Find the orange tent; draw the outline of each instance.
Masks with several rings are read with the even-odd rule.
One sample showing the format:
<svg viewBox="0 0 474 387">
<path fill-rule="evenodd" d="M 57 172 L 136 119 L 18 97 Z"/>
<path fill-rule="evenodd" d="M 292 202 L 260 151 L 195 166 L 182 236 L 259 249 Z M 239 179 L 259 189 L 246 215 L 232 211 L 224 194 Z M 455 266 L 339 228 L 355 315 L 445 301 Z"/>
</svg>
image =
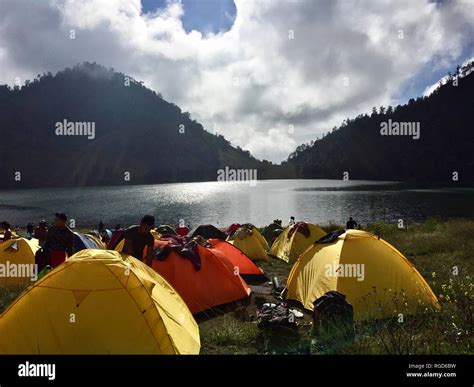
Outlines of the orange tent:
<svg viewBox="0 0 474 387">
<path fill-rule="evenodd" d="M 212 247 L 212 252 L 221 259 L 221 261 L 225 264 L 232 270 L 239 273 L 242 278 L 247 281 L 253 280 L 256 281 L 262 281 L 267 279 L 262 269 L 255 264 L 248 256 L 235 246 L 225 241 L 217 239 L 210 239 L 207 241 Z"/>
<path fill-rule="evenodd" d="M 222 305 L 248 297 L 251 291 L 238 272 L 234 271 L 232 265 L 217 254 L 215 254 L 213 249 L 204 247 L 198 244 L 197 248 L 200 256 L 201 266 L 199 270 L 195 268 L 192 262 L 174 251 L 171 251 L 166 258 L 162 261 L 154 259 L 152 265 L 153 269 L 166 279 L 179 294 L 193 314 L 209 309 L 215 306 Z M 155 248 L 163 248 L 169 241 L 155 240 Z"/>
</svg>

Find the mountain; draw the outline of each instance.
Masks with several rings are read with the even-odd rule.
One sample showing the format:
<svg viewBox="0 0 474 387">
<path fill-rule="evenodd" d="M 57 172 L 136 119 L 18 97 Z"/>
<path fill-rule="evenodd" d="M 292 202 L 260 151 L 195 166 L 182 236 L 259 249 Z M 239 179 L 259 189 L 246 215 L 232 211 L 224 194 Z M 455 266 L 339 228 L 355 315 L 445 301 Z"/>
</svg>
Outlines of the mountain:
<svg viewBox="0 0 474 387">
<path fill-rule="evenodd" d="M 209 133 L 186 112 L 182 112 L 179 107 L 166 101 L 158 94 L 125 75 L 93 63 L 85 63 L 61 71 L 54 75 L 50 73 L 39 75 L 34 81 L 26 81 L 23 88 L 0 86 L 0 187 L 7 188 L 164 183 L 183 181 L 212 181 L 217 179 L 217 169 L 232 168 L 258 169 L 259 175 L 269 163 L 257 160 L 247 151 L 234 147 L 222 136 Z M 66 135 L 69 133 L 86 133 L 86 135 Z"/>
<path fill-rule="evenodd" d="M 342 179 L 345 175 L 350 179 L 387 180 L 439 183 L 450 183 L 456 171 L 459 180 L 457 184 L 474 184 L 474 97 L 474 62 L 470 62 L 455 72 L 429 96 L 411 100 L 404 106 L 374 108 L 372 114 L 349 119 L 319 140 L 301 145 L 280 166 L 258 160 L 247 151 L 234 147 L 222 136 L 209 133 L 186 112 L 126 75 L 93 63 L 84 63 L 53 74 L 43 74 L 19 87 L 0 86 L 0 188 L 142 184 L 217 180 L 219 169 L 257 169 L 259 178 L 325 178 Z M 413 135 L 381 135 L 383 127 L 405 126 L 409 128 L 419 128 L 419 136 Z M 84 132 L 88 125 L 95 130 L 88 135 Z M 67 135 L 72 132 L 86 135 Z"/>
<path fill-rule="evenodd" d="M 404 106 L 374 108 L 371 115 L 360 115 L 354 119 L 347 119 L 340 128 L 336 128 L 321 139 L 298 147 L 281 166 L 287 176 L 296 176 L 300 178 L 327 178 L 342 179 L 346 171 L 349 179 L 391 180 L 421 182 L 431 182 L 450 183 L 457 176 L 459 184 L 474 184 L 474 98 L 472 92 L 474 88 L 474 61 L 457 68 L 454 75 L 450 75 L 445 83 L 441 85 L 429 96 L 411 100 Z M 399 132 L 409 133 L 408 129 L 413 128 L 412 135 L 400 135 L 394 130 L 398 124 Z M 419 124 L 419 138 L 415 139 L 417 126 Z M 391 128 L 390 135 L 385 135 L 387 127 Z"/>
</svg>

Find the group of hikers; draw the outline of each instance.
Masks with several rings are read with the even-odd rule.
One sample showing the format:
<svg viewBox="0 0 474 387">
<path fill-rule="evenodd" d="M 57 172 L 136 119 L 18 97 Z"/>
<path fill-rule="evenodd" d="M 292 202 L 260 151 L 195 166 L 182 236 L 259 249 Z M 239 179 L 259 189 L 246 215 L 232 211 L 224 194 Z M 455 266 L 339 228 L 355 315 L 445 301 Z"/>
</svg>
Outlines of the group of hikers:
<svg viewBox="0 0 474 387">
<path fill-rule="evenodd" d="M 74 254 L 75 237 L 74 233 L 67 225 L 68 216 L 64 213 L 55 213 L 54 223 L 49 226 L 45 220 L 40 221 L 36 227 L 30 222 L 26 229 L 28 238 L 37 238 L 41 248 L 36 255 L 36 262 L 41 268 L 47 266 L 55 267 L 64 262 L 67 257 Z M 99 224 L 99 235 L 104 243 L 106 243 L 118 234 L 123 234 L 124 244 L 122 252 L 140 259 L 142 258 L 145 247 L 147 252 L 145 259 L 147 264 L 151 267 L 153 256 L 154 237 L 151 232 L 155 227 L 155 219 L 153 215 L 146 215 L 142 217 L 139 225 L 133 225 L 124 230 L 119 224 L 115 226 L 114 231 L 110 234 L 105 231 L 108 231 L 101 220 Z M 19 237 L 12 232 L 10 224 L 4 220 L 0 225 L 3 231 L 2 242 Z M 190 231 L 190 227 L 181 221 L 175 230 L 177 235 L 186 236 Z M 346 224 L 346 229 L 355 229 L 359 227 L 358 223 L 351 217 L 350 217 Z M 296 224 L 295 217 L 291 216 L 287 226 L 291 226 Z M 281 225 L 282 221 L 275 218 L 274 223 Z"/>
<path fill-rule="evenodd" d="M 27 236 L 30 238 L 36 238 L 41 248 L 36 255 L 36 262 L 41 268 L 48 265 L 52 267 L 55 267 L 64 262 L 67 257 L 74 254 L 75 238 L 74 232 L 67 225 L 67 215 L 63 213 L 56 213 L 53 224 L 49 226 L 45 220 L 40 221 L 37 227 L 30 223 L 27 227 Z M 147 263 L 151 265 L 153 250 L 154 238 L 150 231 L 155 228 L 155 218 L 151 215 L 145 215 L 141 220 L 140 225 L 135 225 L 123 230 L 120 225 L 116 225 L 115 229 L 112 234 L 121 232 L 125 239 L 123 251 L 125 253 L 141 259 L 145 246 L 148 246 L 147 252 Z M 11 229 L 10 223 L 1 221 L 2 236 L 1 241 L 5 242 L 12 239 L 19 238 Z M 105 242 L 110 238 L 106 233 L 102 233 L 106 229 L 101 221 L 99 227 L 99 234 L 104 236 L 101 239 Z"/>
</svg>

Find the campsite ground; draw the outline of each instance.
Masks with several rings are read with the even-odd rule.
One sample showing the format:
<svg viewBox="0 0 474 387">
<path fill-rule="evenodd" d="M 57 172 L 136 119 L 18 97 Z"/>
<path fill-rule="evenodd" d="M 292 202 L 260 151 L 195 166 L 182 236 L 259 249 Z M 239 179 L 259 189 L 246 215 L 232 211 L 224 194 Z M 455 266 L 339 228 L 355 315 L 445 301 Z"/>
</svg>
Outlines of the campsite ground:
<svg viewBox="0 0 474 387">
<path fill-rule="evenodd" d="M 430 219 L 422 223 L 410 225 L 407 230 L 398 230 L 397 225 L 380 222 L 368 225 L 367 229 L 388 241 L 403 253 L 416 267 L 439 298 L 442 308 L 440 313 L 429 312 L 406 319 L 403 323 L 391 320 L 355 324 L 355 340 L 347 341 L 332 337 L 321 337 L 313 334 L 309 312 L 302 318 L 298 331 L 281 330 L 277 332 L 262 331 L 256 327 L 256 310 L 263 302 L 279 302 L 270 294 L 253 294 L 250 300 L 211 310 L 196 316 L 200 329 L 202 354 L 232 354 L 299 353 L 326 354 L 470 354 L 474 352 L 473 332 L 474 260 L 474 219 L 434 220 Z M 260 263 L 269 278 L 277 277 L 281 285 L 285 284 L 291 265 L 277 259 L 271 259 L 267 262 Z M 0 311 L 7 307 L 23 289 L 0 289 Z M 337 225 L 327 226 L 327 231 L 335 229 Z"/>
<path fill-rule="evenodd" d="M 368 225 L 367 229 L 383 238 L 399 249 L 415 266 L 429 284 L 443 306 L 440 313 L 431 312 L 405 319 L 403 323 L 391 320 L 361 323 L 355 325 L 355 340 L 349 342 L 336 338 L 315 336 L 312 332 L 311 317 L 308 312 L 303 319 L 297 333 L 289 331 L 268 332 L 257 329 L 256 318 L 257 307 L 264 301 L 279 302 L 270 295 L 254 294 L 248 304 L 235 305 L 230 309 L 207 311 L 207 317 L 199 318 L 202 345 L 201 354 L 300 353 L 325 354 L 457 354 L 474 352 L 473 330 L 474 260 L 474 220 L 463 219 L 443 220 L 430 219 L 422 223 L 410 225 L 407 230 L 397 228 L 397 225 L 380 222 Z M 261 264 L 269 278 L 277 276 L 281 284 L 285 283 L 291 266 L 280 260 L 272 259 Z M 331 225 L 327 231 L 335 229 L 337 225 Z"/>
</svg>

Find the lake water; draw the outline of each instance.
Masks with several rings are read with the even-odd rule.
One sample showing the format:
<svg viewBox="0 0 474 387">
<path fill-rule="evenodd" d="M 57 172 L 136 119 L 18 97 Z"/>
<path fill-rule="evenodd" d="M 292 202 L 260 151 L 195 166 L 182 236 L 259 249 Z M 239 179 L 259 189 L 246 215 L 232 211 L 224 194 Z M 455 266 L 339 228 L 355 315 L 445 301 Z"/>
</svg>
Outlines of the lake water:
<svg viewBox="0 0 474 387">
<path fill-rule="evenodd" d="M 332 222 L 343 223 L 352 215 L 360 224 L 378 220 L 395 221 L 399 218 L 409 222 L 435 216 L 446 217 L 474 216 L 474 189 L 461 188 L 419 189 L 401 184 L 386 182 L 323 180 L 259 180 L 255 187 L 246 183 L 230 182 L 214 182 L 112 187 L 58 188 L 0 191 L 0 219 L 23 227 L 30 221 L 35 223 L 42 219 L 52 220 L 54 212 L 60 211 L 75 219 L 77 227 L 96 227 L 100 220 L 110 227 L 117 223 L 124 225 L 136 224 L 143 214 L 150 213 L 155 215 L 158 224 L 164 223 L 174 225 L 181 219 L 192 226 L 209 223 L 224 227 L 234 222 L 250 222 L 258 226 L 266 225 L 276 218 L 283 219 L 285 224 L 292 214 L 298 220 L 322 224 Z"/>
</svg>

